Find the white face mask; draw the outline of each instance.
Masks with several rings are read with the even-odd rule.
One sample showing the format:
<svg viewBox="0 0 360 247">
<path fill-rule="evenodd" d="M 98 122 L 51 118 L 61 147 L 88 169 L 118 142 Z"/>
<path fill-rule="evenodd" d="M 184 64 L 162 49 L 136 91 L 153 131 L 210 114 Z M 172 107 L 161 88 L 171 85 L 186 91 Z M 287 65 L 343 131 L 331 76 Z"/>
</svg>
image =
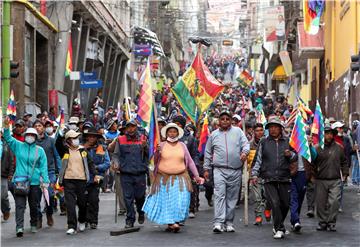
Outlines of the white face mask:
<svg viewBox="0 0 360 247">
<path fill-rule="evenodd" d="M 75 124 L 70 124 L 69 127 L 70 130 L 77 130 L 77 125 Z"/>
<path fill-rule="evenodd" d="M 47 127 L 45 130 L 47 134 L 52 135 L 53 133 L 53 129 L 54 131 L 53 127 Z"/>
<path fill-rule="evenodd" d="M 189 131 L 190 133 L 190 135 L 194 135 L 194 131 Z"/>
<path fill-rule="evenodd" d="M 29 144 L 33 144 L 35 142 L 36 138 L 33 136 L 27 135 L 25 138 L 25 142 Z"/>
<path fill-rule="evenodd" d="M 172 143 L 177 142 L 179 138 L 177 137 L 173 138 L 169 137 L 167 137 L 167 141 Z"/>
<path fill-rule="evenodd" d="M 77 137 L 76 139 L 74 139 L 73 138 L 72 143 L 74 147 L 78 147 L 80 145 L 80 141 Z"/>
</svg>

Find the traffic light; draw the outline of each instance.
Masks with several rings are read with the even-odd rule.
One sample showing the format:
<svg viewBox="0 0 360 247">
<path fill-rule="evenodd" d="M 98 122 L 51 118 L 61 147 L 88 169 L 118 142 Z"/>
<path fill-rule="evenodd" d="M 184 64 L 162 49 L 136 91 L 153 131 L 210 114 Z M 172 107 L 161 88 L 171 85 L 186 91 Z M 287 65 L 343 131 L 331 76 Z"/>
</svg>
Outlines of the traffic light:
<svg viewBox="0 0 360 247">
<path fill-rule="evenodd" d="M 19 75 L 18 66 L 19 68 L 19 62 L 11 61 L 10 62 L 10 78 L 17 78 Z"/>
<path fill-rule="evenodd" d="M 360 51 L 358 55 L 355 55 L 351 56 L 351 66 L 350 66 L 352 71 L 360 71 Z"/>
</svg>

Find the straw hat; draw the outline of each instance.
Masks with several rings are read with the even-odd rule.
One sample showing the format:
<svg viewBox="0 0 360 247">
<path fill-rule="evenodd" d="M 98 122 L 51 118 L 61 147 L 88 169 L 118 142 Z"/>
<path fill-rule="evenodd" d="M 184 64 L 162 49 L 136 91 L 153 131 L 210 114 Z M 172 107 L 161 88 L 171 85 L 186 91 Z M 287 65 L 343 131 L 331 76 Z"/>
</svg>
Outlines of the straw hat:
<svg viewBox="0 0 360 247">
<path fill-rule="evenodd" d="M 178 137 L 180 140 L 183 137 L 184 133 L 183 129 L 178 126 L 178 125 L 174 123 L 170 123 L 168 124 L 164 127 L 161 130 L 161 134 L 163 138 L 166 138 L 166 136 L 168 129 L 172 128 L 176 128 L 177 129 L 179 134 Z"/>
</svg>

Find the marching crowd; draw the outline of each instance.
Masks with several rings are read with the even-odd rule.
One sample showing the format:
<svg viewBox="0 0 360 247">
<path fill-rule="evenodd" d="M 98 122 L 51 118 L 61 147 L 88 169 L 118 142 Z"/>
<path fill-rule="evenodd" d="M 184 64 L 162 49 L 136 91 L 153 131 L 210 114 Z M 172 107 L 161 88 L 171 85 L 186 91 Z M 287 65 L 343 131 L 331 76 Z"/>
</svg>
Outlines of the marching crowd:
<svg viewBox="0 0 360 247">
<path fill-rule="evenodd" d="M 1 207 L 4 221 L 10 217 L 9 190 L 15 201 L 16 236 L 22 237 L 24 233 L 24 216 L 27 200 L 29 205 L 31 233 L 36 233 L 42 226 L 42 214 L 46 215 L 47 226 L 55 225 L 53 215 L 60 208 L 60 214 L 67 217 L 67 234 L 72 235 L 87 228 L 96 229 L 98 225 L 100 192 L 116 191 L 120 215 L 126 214 L 125 228 L 133 228 L 136 221 L 143 225 L 146 216 L 152 222 L 167 225 L 168 232 L 178 232 L 186 219 L 195 217 L 199 207 L 199 188 L 204 187 L 208 205 L 214 208 L 213 233 L 235 232 L 234 224 L 235 208 L 242 202 L 243 194 L 247 193 L 242 187 L 243 167 L 246 163 L 249 174 L 249 192 L 254 201 L 254 224 L 260 227 L 264 220 L 273 222 L 274 239 L 284 238 L 286 230 L 284 223 L 290 210 L 290 223 L 294 232 L 301 232 L 300 210 L 306 196 L 308 209 L 307 217 L 318 217 L 318 231 L 335 231 L 338 212 L 342 210 L 343 190 L 347 183 L 350 169 L 352 184 L 360 184 L 360 173 L 358 156 L 360 136 L 359 120 L 352 121 L 350 129 L 342 122 L 329 117 L 325 122 L 325 144 L 323 149 L 316 145 L 311 145 L 311 164 L 288 145 L 293 123 L 292 118 L 295 108 L 282 96 L 277 97 L 259 86 L 246 89 L 239 87 L 227 87 L 207 112 L 210 133 L 203 153 L 198 147 L 201 129 L 205 121 L 201 115 L 196 126 L 189 121 L 172 94 L 169 85 L 163 85 L 154 93 L 158 114 L 158 124 L 161 134 L 161 143 L 156 147 L 154 171 L 149 169 L 149 136 L 136 119 L 137 101 L 129 102 L 131 117 L 125 121 L 125 110 L 121 113 L 112 107 L 104 110 L 100 93 L 94 102 L 91 116 L 82 115 L 79 104 L 74 103 L 75 112 L 64 126 L 58 126 L 53 108 L 35 117 L 28 113 L 16 121 L 10 130 L 10 118 L 5 117 L 1 139 Z M 264 112 L 266 123 L 259 118 L 260 110 Z M 308 140 L 312 144 L 312 136 L 307 128 Z"/>
</svg>

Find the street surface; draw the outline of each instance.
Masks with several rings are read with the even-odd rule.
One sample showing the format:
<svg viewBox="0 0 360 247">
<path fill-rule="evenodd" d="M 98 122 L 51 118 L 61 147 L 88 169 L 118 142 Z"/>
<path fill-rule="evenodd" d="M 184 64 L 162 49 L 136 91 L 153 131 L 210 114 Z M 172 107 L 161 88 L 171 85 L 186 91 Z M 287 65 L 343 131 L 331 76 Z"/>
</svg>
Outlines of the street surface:
<svg viewBox="0 0 360 247">
<path fill-rule="evenodd" d="M 302 234 L 291 233 L 282 240 L 273 240 L 272 223 L 265 223 L 262 227 L 257 227 L 252 224 L 254 219 L 252 205 L 250 205 L 249 216 L 249 227 L 244 227 L 243 222 L 243 204 L 236 211 L 235 225 L 236 229 L 235 233 L 212 234 L 212 224 L 211 224 L 213 212 L 208 206 L 203 193 L 201 193 L 201 202 L 200 211 L 195 219 L 188 219 L 185 225 L 178 234 L 164 232 L 166 226 L 158 226 L 147 221 L 139 232 L 116 236 L 110 236 L 109 232 L 120 228 L 124 226 L 125 216 L 118 217 L 118 224 L 114 224 L 114 193 L 100 195 L 100 212 L 98 230 L 87 229 L 84 233 L 79 233 L 73 236 L 66 236 L 66 216 L 60 216 L 57 212 L 54 217 L 55 223 L 52 229 L 46 225 L 46 217 L 43 218 L 43 228 L 35 234 L 30 233 L 28 206 L 25 217 L 25 233 L 23 238 L 17 238 L 15 234 L 14 203 L 11 199 L 11 216 L 7 223 L 1 223 L 1 243 L 3 247 L 18 246 L 26 247 L 35 246 L 65 246 L 69 247 L 92 246 L 172 246 L 207 246 L 259 246 L 263 247 L 274 246 L 360 246 L 360 195 L 357 188 L 351 185 L 344 192 L 344 212 L 338 215 L 337 232 L 316 232 L 317 219 L 308 219 L 304 214 L 307 207 L 305 202 L 303 206 L 302 219 Z M 290 224 L 288 218 L 286 228 L 290 231 Z"/>
</svg>

